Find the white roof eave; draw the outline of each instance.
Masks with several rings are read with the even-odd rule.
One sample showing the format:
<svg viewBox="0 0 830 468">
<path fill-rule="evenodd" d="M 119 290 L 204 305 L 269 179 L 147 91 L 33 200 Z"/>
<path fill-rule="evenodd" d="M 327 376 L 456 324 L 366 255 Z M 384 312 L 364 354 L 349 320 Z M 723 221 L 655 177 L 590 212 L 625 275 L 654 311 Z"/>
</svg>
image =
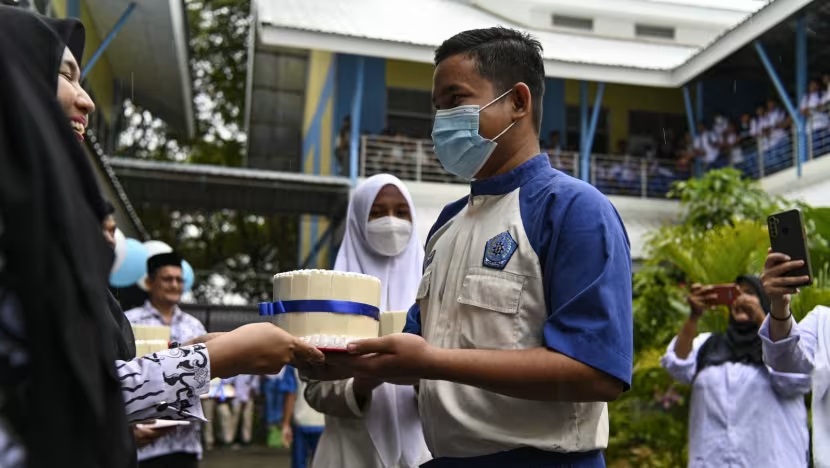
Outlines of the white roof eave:
<svg viewBox="0 0 830 468">
<path fill-rule="evenodd" d="M 286 47 L 326 51 L 431 64 L 433 63 L 434 47 L 422 45 L 402 43 L 365 38 L 286 28 L 262 23 L 259 37 L 262 45 L 273 47 Z M 671 81 L 671 72 L 667 70 L 660 70 L 612 66 L 596 64 L 560 61 L 548 59 L 544 61 L 546 76 L 569 79 L 610 82 L 624 84 L 660 87 L 673 87 L 677 86 Z"/>
<path fill-rule="evenodd" d="M 684 85 L 760 36 L 767 31 L 815 0 L 777 0 L 768 4 L 746 20 L 725 33 L 706 47 L 678 63 L 677 56 L 666 57 L 667 66 L 652 68 L 562 60 L 544 59 L 546 76 L 569 79 L 658 87 L 678 88 Z M 269 23 L 267 19 L 259 22 L 260 31 L 258 47 L 288 47 L 304 49 L 321 50 L 389 59 L 396 59 L 431 64 L 433 60 L 434 45 L 418 44 L 291 27 Z M 666 44 L 667 48 L 676 46 Z"/>
</svg>

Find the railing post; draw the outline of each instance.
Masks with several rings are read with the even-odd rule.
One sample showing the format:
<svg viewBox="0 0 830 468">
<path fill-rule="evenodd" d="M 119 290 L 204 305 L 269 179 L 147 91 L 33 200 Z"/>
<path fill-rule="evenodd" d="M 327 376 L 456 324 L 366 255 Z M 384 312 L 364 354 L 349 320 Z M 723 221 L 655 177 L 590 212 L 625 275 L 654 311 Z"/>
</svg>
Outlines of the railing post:
<svg viewBox="0 0 830 468">
<path fill-rule="evenodd" d="M 759 174 L 758 178 L 760 179 L 764 177 L 764 159 L 763 146 L 760 138 L 756 138 L 757 161 Z"/>
<path fill-rule="evenodd" d="M 644 158 L 640 160 L 640 172 L 641 194 L 641 198 L 647 198 L 648 194 L 647 187 L 647 160 Z"/>
<path fill-rule="evenodd" d="M 415 181 L 421 182 L 422 174 L 422 162 L 424 158 L 423 140 L 418 139 L 416 145 L 416 158 L 415 177 Z"/>
<path fill-rule="evenodd" d="M 367 149 L 367 145 L 368 135 L 362 135 L 360 138 L 361 142 L 360 157 L 360 166 L 359 171 L 361 178 L 366 178 L 366 171 Z"/>
<path fill-rule="evenodd" d="M 814 138 L 812 122 L 813 116 L 811 115 L 806 121 L 805 127 L 806 133 L 807 156 L 808 160 L 812 160 L 814 156 Z"/>
<path fill-rule="evenodd" d="M 590 175 L 589 180 L 591 184 L 595 186 L 597 185 L 596 180 L 596 173 L 597 159 L 596 155 L 591 155 L 591 162 L 589 167 Z"/>
</svg>

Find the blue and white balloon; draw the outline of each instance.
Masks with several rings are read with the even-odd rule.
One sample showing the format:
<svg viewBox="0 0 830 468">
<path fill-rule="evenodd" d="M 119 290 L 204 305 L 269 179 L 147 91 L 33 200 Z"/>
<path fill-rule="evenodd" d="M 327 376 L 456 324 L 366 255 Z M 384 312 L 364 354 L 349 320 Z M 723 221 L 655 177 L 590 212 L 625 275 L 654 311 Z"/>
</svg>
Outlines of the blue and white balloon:
<svg viewBox="0 0 830 468">
<path fill-rule="evenodd" d="M 184 283 L 184 293 L 191 291 L 195 280 L 195 276 L 194 271 L 192 267 L 186 260 L 182 260 L 182 271 Z"/>
<path fill-rule="evenodd" d="M 135 284 L 145 273 L 146 269 L 147 251 L 145 247 L 142 243 L 135 239 L 127 238 L 124 243 L 124 248 L 125 254 L 123 260 L 119 266 L 119 268 L 110 275 L 110 284 L 114 287 L 123 288 Z"/>
<path fill-rule="evenodd" d="M 115 244 L 114 252 L 115 254 L 115 258 L 111 270 L 111 274 L 112 274 L 119 270 L 124 261 L 126 257 L 126 237 L 120 229 L 116 228 L 114 236 Z"/>
</svg>

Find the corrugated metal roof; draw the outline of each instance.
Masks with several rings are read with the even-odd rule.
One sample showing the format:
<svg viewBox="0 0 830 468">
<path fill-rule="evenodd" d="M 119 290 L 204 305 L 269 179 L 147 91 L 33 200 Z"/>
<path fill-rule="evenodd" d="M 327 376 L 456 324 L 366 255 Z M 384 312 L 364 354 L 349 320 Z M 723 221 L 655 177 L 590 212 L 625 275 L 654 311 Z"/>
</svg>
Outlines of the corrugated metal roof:
<svg viewBox="0 0 830 468">
<path fill-rule="evenodd" d="M 289 29 L 432 47 L 437 47 L 446 39 L 461 31 L 498 25 L 523 29 L 507 20 L 466 4 L 445 0 L 279 0 L 260 0 L 257 5 L 259 21 L 263 24 Z M 634 41 L 556 32 L 529 30 L 543 44 L 545 60 L 653 70 L 670 70 L 682 64 L 700 49 L 695 47 Z"/>
</svg>

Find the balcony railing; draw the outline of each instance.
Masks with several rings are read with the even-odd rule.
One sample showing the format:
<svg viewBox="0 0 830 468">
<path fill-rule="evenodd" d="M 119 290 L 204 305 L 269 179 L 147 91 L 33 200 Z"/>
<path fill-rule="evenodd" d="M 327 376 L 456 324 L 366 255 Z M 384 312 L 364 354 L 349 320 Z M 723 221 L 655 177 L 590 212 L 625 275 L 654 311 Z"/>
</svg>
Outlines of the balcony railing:
<svg viewBox="0 0 830 468">
<path fill-rule="evenodd" d="M 361 137 L 360 162 L 360 176 L 365 177 L 380 173 L 392 174 L 403 180 L 422 182 L 457 183 L 465 183 L 465 181 L 446 172 L 440 164 L 434 152 L 431 140 L 365 135 Z M 681 179 L 670 161 L 649 161 L 628 156 L 618 156 L 595 154 L 592 158 L 590 182 L 605 193 L 645 197 L 663 197 L 673 181 Z M 578 153 L 548 151 L 552 166 L 572 176 L 579 177 Z"/>
<path fill-rule="evenodd" d="M 436 157 L 431 140 L 400 137 L 362 135 L 360 145 L 360 176 L 365 177 L 380 173 L 390 173 L 403 180 L 422 182 L 461 183 L 466 182 L 446 172 Z M 592 154 L 589 181 L 604 193 L 611 195 L 621 195 L 643 197 L 664 197 L 674 181 L 683 180 L 689 177 L 692 168 L 681 166 L 678 161 L 614 155 Z M 793 166 L 797 152 L 795 144 L 796 140 L 794 130 L 791 134 L 781 135 L 774 139 L 750 139 L 738 145 L 728 152 L 723 152 L 715 163 L 708 165 L 707 169 L 731 166 L 743 172 L 749 177 L 757 179 Z M 560 151 L 548 151 L 552 166 L 574 177 L 579 177 L 579 153 Z M 830 152 L 830 129 L 808 132 L 808 160 Z"/>
</svg>

